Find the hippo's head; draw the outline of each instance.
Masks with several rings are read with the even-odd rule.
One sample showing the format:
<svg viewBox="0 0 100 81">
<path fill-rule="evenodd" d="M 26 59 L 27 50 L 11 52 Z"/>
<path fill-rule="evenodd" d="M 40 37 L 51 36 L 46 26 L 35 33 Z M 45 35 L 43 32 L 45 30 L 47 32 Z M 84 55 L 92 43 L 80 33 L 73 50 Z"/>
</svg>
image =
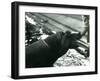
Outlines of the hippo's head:
<svg viewBox="0 0 100 81">
<path fill-rule="evenodd" d="M 80 33 L 71 33 L 70 31 L 67 31 L 65 33 L 64 32 L 59 32 L 48 37 L 47 39 L 45 39 L 46 42 L 49 45 L 52 52 L 55 53 L 55 55 L 59 57 L 66 53 L 68 49 L 72 49 L 72 48 L 75 48 L 78 47 L 77 43 L 76 42 L 78 39 L 80 39 L 81 35 Z M 57 55 L 56 54 L 57 54 Z"/>
</svg>

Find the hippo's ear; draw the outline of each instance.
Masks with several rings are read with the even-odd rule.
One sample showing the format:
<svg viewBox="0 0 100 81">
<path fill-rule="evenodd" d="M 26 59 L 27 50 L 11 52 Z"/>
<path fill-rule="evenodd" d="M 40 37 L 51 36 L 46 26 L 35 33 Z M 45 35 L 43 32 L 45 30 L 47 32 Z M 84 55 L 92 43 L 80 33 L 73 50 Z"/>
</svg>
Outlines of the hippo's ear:
<svg viewBox="0 0 100 81">
<path fill-rule="evenodd" d="M 70 31 L 66 31 L 65 33 L 69 38 L 71 34 L 71 32 Z"/>
</svg>

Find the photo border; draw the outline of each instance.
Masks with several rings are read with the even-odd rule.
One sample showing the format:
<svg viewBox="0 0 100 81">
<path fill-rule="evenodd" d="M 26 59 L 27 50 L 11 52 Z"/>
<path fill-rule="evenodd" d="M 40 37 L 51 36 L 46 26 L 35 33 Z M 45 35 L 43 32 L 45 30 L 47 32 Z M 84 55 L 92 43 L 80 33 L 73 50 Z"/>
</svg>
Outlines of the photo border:
<svg viewBox="0 0 100 81">
<path fill-rule="evenodd" d="M 23 2 L 12 2 L 12 8 L 11 6 L 12 13 L 11 11 L 12 16 L 11 18 L 12 22 L 10 23 L 12 23 L 11 34 L 12 38 L 11 36 L 11 53 L 12 51 L 11 56 L 11 77 L 15 79 L 19 79 L 32 78 L 37 78 L 46 77 L 50 77 L 65 76 L 80 75 L 96 74 L 98 73 L 98 64 L 97 59 L 98 61 L 97 56 L 98 58 L 97 51 L 98 50 L 97 46 L 98 42 L 97 44 L 97 23 L 98 25 L 97 21 L 98 23 L 97 18 L 97 14 L 98 16 L 97 11 L 98 11 L 96 6 L 89 6 L 73 5 L 55 4 L 43 3 L 39 3 Z M 52 74 L 35 75 L 19 76 L 19 48 L 18 50 L 19 46 L 19 6 L 22 6 L 20 5 L 29 6 L 35 6 L 50 7 L 65 8 L 81 9 L 90 9 L 95 10 L 95 71 L 85 72 L 70 73 L 66 73 Z"/>
</svg>

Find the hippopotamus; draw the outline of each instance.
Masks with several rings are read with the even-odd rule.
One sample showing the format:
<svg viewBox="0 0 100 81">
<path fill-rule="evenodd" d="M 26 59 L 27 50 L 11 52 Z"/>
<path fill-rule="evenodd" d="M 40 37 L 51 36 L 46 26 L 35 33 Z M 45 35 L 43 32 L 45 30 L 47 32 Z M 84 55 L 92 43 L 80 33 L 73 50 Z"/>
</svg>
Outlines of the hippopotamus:
<svg viewBox="0 0 100 81">
<path fill-rule="evenodd" d="M 68 50 L 69 49 L 78 47 L 77 42 L 76 44 L 76 39 L 77 41 L 80 37 L 81 36 L 80 33 L 74 34 L 69 31 L 65 31 L 67 32 L 58 32 L 55 34 L 53 34 L 49 36 L 45 39 L 43 40 L 39 40 L 33 43 L 29 46 L 26 46 L 25 49 L 25 67 L 28 68 L 32 68 L 47 67 L 52 67 L 55 61 L 60 57 L 65 54 Z"/>
</svg>

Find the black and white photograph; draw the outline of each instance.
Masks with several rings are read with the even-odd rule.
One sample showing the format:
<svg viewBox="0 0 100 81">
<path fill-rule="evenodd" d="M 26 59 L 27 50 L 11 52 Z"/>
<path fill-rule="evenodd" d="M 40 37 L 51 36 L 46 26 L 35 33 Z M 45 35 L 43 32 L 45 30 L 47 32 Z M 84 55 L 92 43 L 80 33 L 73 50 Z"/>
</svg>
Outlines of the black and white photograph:
<svg viewBox="0 0 100 81">
<path fill-rule="evenodd" d="M 89 28 L 89 15 L 85 15 L 63 14 L 56 14 L 46 13 L 42 13 L 26 12 L 25 15 L 25 44 L 26 68 L 43 67 L 59 67 L 66 66 L 64 67 L 75 66 L 84 66 L 89 65 Z"/>
<path fill-rule="evenodd" d="M 37 3 L 17 2 L 13 2 L 12 5 L 12 41 L 12 78 L 31 78 L 46 77 L 63 76 L 76 75 L 93 74 L 97 74 L 97 23 L 97 7 L 91 6 L 66 5 L 56 4 Z"/>
</svg>

